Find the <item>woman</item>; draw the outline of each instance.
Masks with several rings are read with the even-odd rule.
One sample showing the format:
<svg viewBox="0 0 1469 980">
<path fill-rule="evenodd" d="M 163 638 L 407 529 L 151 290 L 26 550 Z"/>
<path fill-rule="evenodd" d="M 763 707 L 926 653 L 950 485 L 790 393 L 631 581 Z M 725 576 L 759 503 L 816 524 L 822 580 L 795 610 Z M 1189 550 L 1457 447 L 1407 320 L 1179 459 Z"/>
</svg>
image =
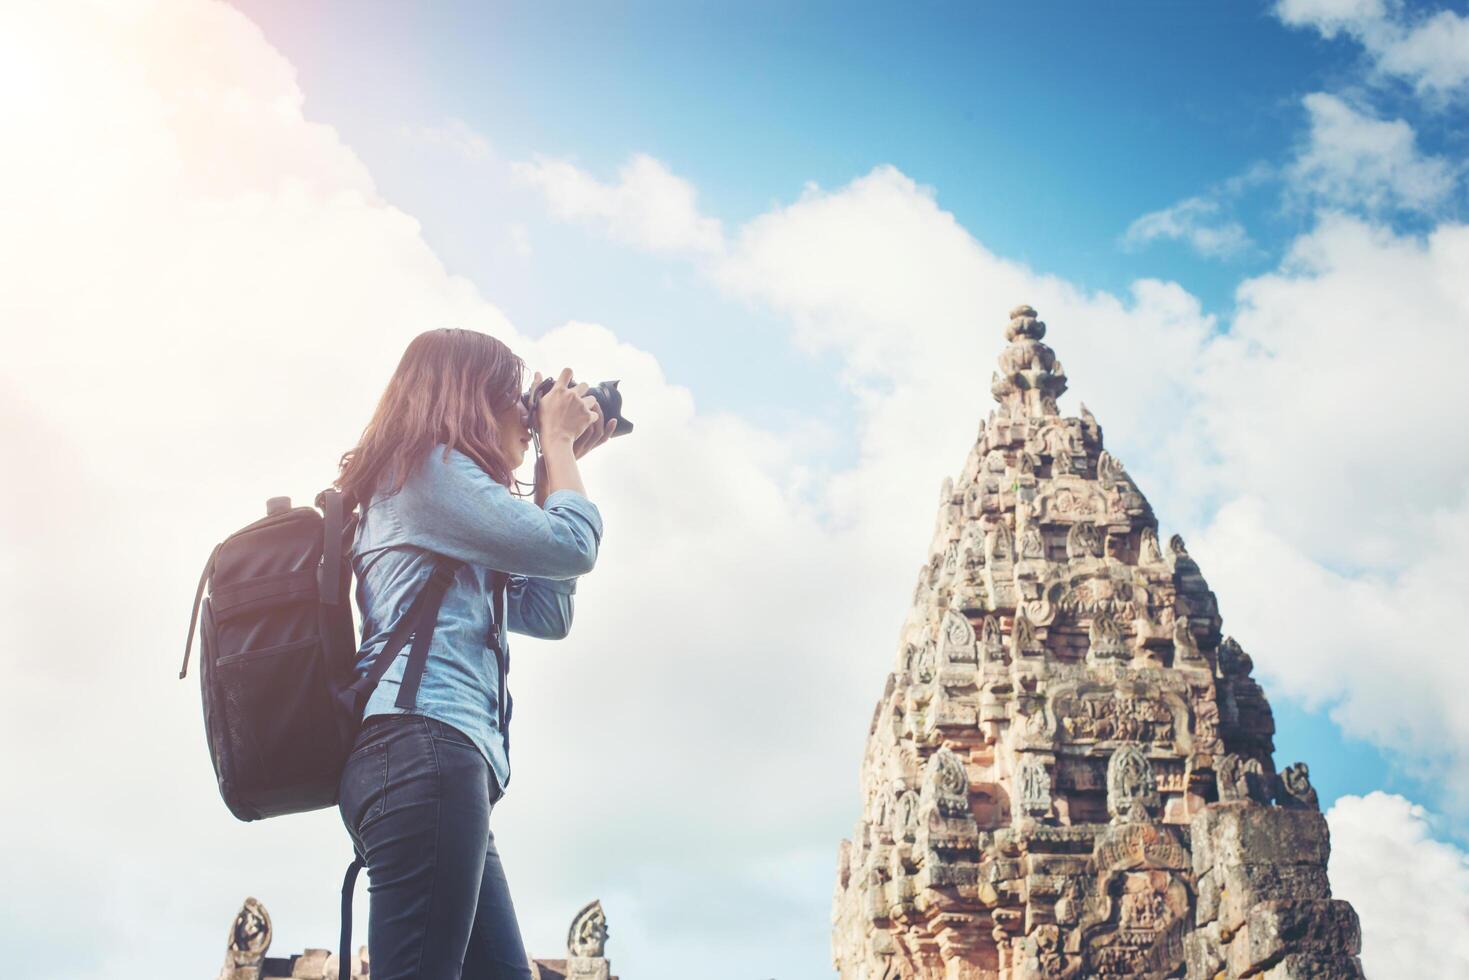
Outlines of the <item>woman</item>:
<svg viewBox="0 0 1469 980">
<path fill-rule="evenodd" d="M 530 977 L 528 962 L 488 819 L 509 781 L 508 717 L 500 718 L 502 675 L 492 643 L 503 629 L 555 640 L 570 629 L 576 578 L 593 568 L 602 531 L 600 512 L 587 498 L 576 460 L 612 435 L 616 421 L 603 424 L 584 384 L 571 389 L 569 368 L 539 403 L 537 423 L 541 450 L 534 501 L 511 495 L 513 476 L 531 443 L 528 410 L 520 398 L 523 364 L 502 342 L 475 331 L 449 329 L 426 332 L 410 342 L 358 446 L 344 455 L 337 486 L 367 504 L 351 550 L 362 630 L 358 669 L 364 675 L 442 556 L 460 562 L 445 593 L 412 710 L 396 706 L 409 656 L 399 655 L 367 701 L 364 724 L 341 779 L 339 810 L 370 876 L 369 952 L 374 980 Z M 497 573 L 509 573 L 503 624 L 492 623 Z"/>
</svg>

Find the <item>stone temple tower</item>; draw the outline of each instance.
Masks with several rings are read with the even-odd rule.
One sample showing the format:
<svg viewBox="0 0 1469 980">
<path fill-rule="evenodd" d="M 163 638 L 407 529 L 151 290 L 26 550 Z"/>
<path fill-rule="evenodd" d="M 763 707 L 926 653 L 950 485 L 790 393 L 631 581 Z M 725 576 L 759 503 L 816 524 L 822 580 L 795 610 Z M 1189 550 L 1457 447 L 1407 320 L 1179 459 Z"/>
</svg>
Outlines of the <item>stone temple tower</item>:
<svg viewBox="0 0 1469 980">
<path fill-rule="evenodd" d="M 1118 459 L 1103 449 L 1102 429 L 1083 405 L 1079 418 L 1060 417 L 1056 403 L 1068 382 L 1033 308 L 1014 309 L 991 388 L 997 402 L 956 482 L 945 480 L 932 547 L 900 638 L 898 657 L 873 716 L 861 772 L 864 807 L 852 840 L 842 842 L 834 907 L 833 960 L 843 980 L 1167 977 L 1331 980 L 1360 977 L 1358 920 L 1350 904 L 1331 898 L 1325 871 L 1329 836 L 1304 764 L 1274 768 L 1272 713 L 1241 645 L 1223 634 L 1216 599 L 1177 534 L 1162 544 L 1152 510 Z"/>
</svg>

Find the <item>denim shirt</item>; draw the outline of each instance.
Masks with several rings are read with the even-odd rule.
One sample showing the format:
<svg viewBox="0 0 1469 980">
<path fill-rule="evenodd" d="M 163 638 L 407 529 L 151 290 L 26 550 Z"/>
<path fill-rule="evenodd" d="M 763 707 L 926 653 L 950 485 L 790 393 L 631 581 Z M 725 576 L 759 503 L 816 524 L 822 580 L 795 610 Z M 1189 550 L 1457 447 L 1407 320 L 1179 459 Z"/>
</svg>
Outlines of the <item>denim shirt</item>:
<svg viewBox="0 0 1469 980">
<path fill-rule="evenodd" d="M 565 637 L 571 625 L 576 577 L 593 568 L 603 528 L 598 509 L 581 493 L 563 489 L 548 495 L 544 509 L 512 494 L 461 452 L 451 449 L 447 462 L 442 444 L 433 448 L 396 495 L 375 492 L 358 526 L 351 551 L 362 634 L 356 668 L 363 677 L 430 574 L 436 554 L 464 561 L 443 599 L 414 711 L 462 730 L 482 752 L 502 789 L 509 784 L 510 765 L 497 711 L 500 678 L 495 655 L 489 644 L 492 628 L 491 570 L 510 573 L 506 599 L 507 630 L 550 640 Z M 369 698 L 363 716 L 406 713 L 395 705 L 409 652 L 405 646 Z"/>
</svg>

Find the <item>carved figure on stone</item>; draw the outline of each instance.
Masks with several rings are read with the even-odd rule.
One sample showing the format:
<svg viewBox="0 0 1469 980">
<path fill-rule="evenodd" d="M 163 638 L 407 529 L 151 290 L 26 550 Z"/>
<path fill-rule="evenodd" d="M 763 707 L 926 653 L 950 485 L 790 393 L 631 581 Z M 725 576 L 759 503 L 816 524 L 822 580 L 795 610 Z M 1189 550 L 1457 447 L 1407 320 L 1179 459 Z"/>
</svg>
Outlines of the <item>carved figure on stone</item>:
<svg viewBox="0 0 1469 980">
<path fill-rule="evenodd" d="M 912 842 L 916 839 L 918 824 L 919 797 L 917 793 L 908 790 L 899 795 L 894 809 L 893 834 L 894 841 Z"/>
<path fill-rule="evenodd" d="M 1169 545 L 1170 551 L 1174 558 L 1189 558 L 1186 548 L 1184 540 L 1181 535 L 1176 533 L 1170 537 Z"/>
<path fill-rule="evenodd" d="M 1088 967 L 1087 977 L 1161 978 L 1176 975 L 1184 960 L 1183 937 L 1189 923 L 1191 896 L 1185 877 L 1190 865 L 1189 854 L 1167 828 L 1148 822 L 1112 824 L 1097 841 L 1093 858 L 1099 870 L 1095 902 L 1079 927 Z"/>
<path fill-rule="evenodd" d="M 1124 474 L 1121 464 L 1108 452 L 1104 450 L 1098 455 L 1097 472 L 1098 481 L 1104 488 L 1111 489 Z"/>
<path fill-rule="evenodd" d="M 1215 760 L 1215 770 L 1216 786 L 1219 799 L 1226 802 L 1247 800 L 1265 804 L 1271 802 L 1263 768 L 1258 759 L 1243 757 L 1234 753 L 1226 753 Z"/>
<path fill-rule="evenodd" d="M 599 900 L 594 900 L 580 910 L 574 918 L 568 934 L 567 946 L 569 956 L 576 958 L 592 958 L 605 957 L 605 946 L 608 936 L 608 928 L 605 914 Z"/>
<path fill-rule="evenodd" d="M 1001 628 L 998 619 L 992 615 L 988 615 L 982 620 L 980 634 L 980 643 L 986 662 L 1004 660 L 1004 652 Z"/>
<path fill-rule="evenodd" d="M 247 897 L 231 926 L 228 944 L 229 955 L 237 967 L 257 963 L 263 958 L 270 945 L 272 934 L 270 917 L 263 904 L 253 897 Z"/>
<path fill-rule="evenodd" d="M 1189 620 L 1185 617 L 1177 617 L 1174 622 L 1173 631 L 1174 658 L 1176 663 L 1181 662 L 1196 662 L 1202 659 L 1196 640 L 1191 630 Z"/>
<path fill-rule="evenodd" d="M 1018 791 L 1015 797 L 1016 809 L 1015 817 L 1017 820 L 1026 815 L 1043 817 L 1050 813 L 1052 804 L 1050 774 L 1043 760 L 1033 755 L 1027 755 L 1022 757 L 1017 767 L 1015 780 Z"/>
<path fill-rule="evenodd" d="M 1095 524 L 1088 521 L 1082 521 L 1072 526 L 1067 537 L 1067 554 L 1070 559 L 1076 560 L 1101 557 L 1103 546 L 1102 538 Z"/>
<path fill-rule="evenodd" d="M 895 797 L 891 786 L 883 786 L 876 793 L 871 803 L 872 813 L 872 823 L 874 827 L 887 829 L 895 801 Z"/>
<path fill-rule="evenodd" d="M 1139 565 L 1152 566 L 1165 564 L 1159 545 L 1156 530 L 1151 527 L 1145 527 L 1140 534 Z"/>
<path fill-rule="evenodd" d="M 919 647 L 914 663 L 914 676 L 921 683 L 926 684 L 930 683 L 935 679 L 937 672 L 937 657 L 934 643 L 929 639 Z"/>
<path fill-rule="evenodd" d="M 1020 700 L 1017 707 L 1019 713 L 1018 722 L 1022 733 L 1031 741 L 1048 741 L 1052 733 L 1052 726 L 1046 712 L 1044 698 L 1027 697 Z"/>
<path fill-rule="evenodd" d="M 1308 765 L 1303 762 L 1298 762 L 1280 771 L 1280 790 L 1277 794 L 1277 802 L 1283 806 L 1296 808 L 1319 809 L 1319 802 L 1317 794 L 1310 782 Z"/>
<path fill-rule="evenodd" d="M 1081 899 L 1080 890 L 1075 880 L 1069 878 L 1054 908 L 1054 915 L 1057 922 L 1064 926 L 1070 926 L 1078 923 L 1081 913 Z"/>
<path fill-rule="evenodd" d="M 1035 525 L 1027 525 L 1021 537 L 1021 557 L 1028 559 L 1041 559 L 1045 557 L 1043 540 L 1039 530 Z"/>
<path fill-rule="evenodd" d="M 925 768 L 922 790 L 923 802 L 933 804 L 942 815 L 957 816 L 968 813 L 968 776 L 963 762 L 948 746 L 941 746 L 930 758 Z"/>
<path fill-rule="evenodd" d="M 1131 822 L 1148 819 L 1151 811 L 1160 804 L 1151 762 L 1136 744 L 1124 744 L 1116 750 L 1109 761 L 1107 773 L 1108 809 L 1114 821 Z"/>
<path fill-rule="evenodd" d="M 1124 639 L 1121 629 L 1114 618 L 1104 611 L 1092 617 L 1088 632 L 1088 661 L 1099 662 L 1109 660 L 1127 660 L 1130 656 L 1130 652 Z"/>
<path fill-rule="evenodd" d="M 1074 618 L 1083 618 L 1105 613 L 1117 620 L 1131 622 L 1139 616 L 1139 609 L 1136 600 L 1126 593 L 1120 594 L 1116 593 L 1116 584 L 1106 578 L 1092 577 L 1078 580 L 1068 589 L 1058 581 L 1053 588 L 1062 589 L 1055 604 L 1060 611 Z"/>
<path fill-rule="evenodd" d="M 1206 696 L 1204 700 L 1197 703 L 1195 710 L 1195 736 L 1197 745 L 1206 746 L 1216 740 L 1218 736 L 1219 716 L 1218 703 L 1211 697 Z"/>
<path fill-rule="evenodd" d="M 1005 523 L 1001 522 L 994 526 L 987 538 L 987 562 L 991 563 L 998 562 L 1002 563 L 1009 562 L 1013 555 L 1013 547 L 1010 529 Z"/>
<path fill-rule="evenodd" d="M 1079 697 L 1068 693 L 1059 693 L 1053 697 L 1054 711 L 1068 740 L 1077 742 L 1120 741 L 1144 742 L 1159 745 L 1172 745 L 1176 732 L 1175 714 L 1167 703 L 1161 700 L 1123 695 L 1105 691 L 1092 691 Z"/>
<path fill-rule="evenodd" d="M 966 616 L 959 612 L 951 609 L 945 615 L 942 628 L 947 659 L 951 662 L 971 663 L 976 661 L 975 637 L 973 627 Z"/>
<path fill-rule="evenodd" d="M 1017 610 L 1013 622 L 1011 638 L 1012 656 L 1016 658 L 1039 655 L 1043 653 L 1044 649 L 1037 636 L 1035 626 L 1025 614 L 1023 610 Z"/>
<path fill-rule="evenodd" d="M 1253 665 L 1252 659 L 1232 636 L 1226 636 L 1220 645 L 1218 655 L 1219 673 L 1226 677 L 1246 677 L 1251 674 Z"/>
</svg>

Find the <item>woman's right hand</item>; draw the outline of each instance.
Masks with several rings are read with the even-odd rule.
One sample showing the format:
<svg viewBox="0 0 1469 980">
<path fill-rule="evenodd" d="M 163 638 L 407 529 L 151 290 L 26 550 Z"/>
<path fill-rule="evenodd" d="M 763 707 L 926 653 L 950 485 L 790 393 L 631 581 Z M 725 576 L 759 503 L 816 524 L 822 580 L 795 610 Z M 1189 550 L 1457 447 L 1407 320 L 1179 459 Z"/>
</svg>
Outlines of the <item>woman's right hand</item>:
<svg viewBox="0 0 1469 980">
<path fill-rule="evenodd" d="M 537 424 L 542 447 L 562 443 L 570 446 L 597 418 L 597 402 L 587 394 L 588 386 L 585 382 L 573 387 L 568 386 L 572 376 L 571 368 L 563 368 L 552 387 L 539 401 Z"/>
</svg>

